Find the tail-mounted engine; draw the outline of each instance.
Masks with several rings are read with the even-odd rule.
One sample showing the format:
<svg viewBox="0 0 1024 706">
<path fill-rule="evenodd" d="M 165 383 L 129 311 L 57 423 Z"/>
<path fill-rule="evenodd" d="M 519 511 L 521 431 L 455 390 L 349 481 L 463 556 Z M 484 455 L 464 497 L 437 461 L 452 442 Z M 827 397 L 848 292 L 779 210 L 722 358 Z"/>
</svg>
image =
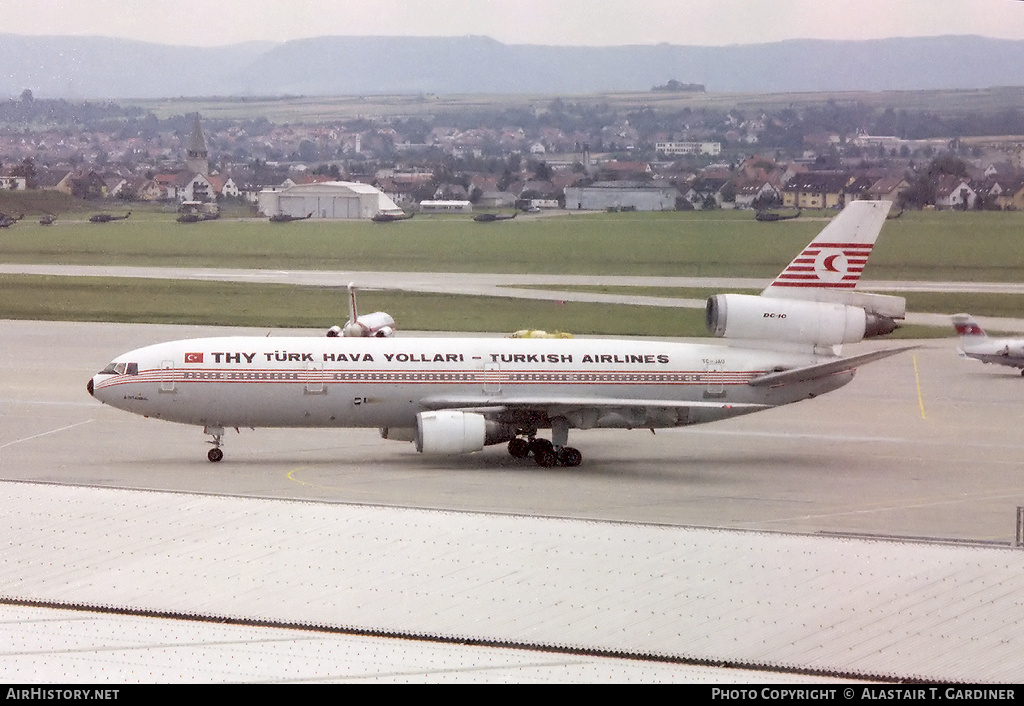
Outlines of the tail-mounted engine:
<svg viewBox="0 0 1024 706">
<path fill-rule="evenodd" d="M 384 312 L 375 312 L 360 316 L 353 320 L 349 320 L 341 330 L 342 336 L 349 337 L 392 337 L 395 331 L 395 321 L 390 315 Z"/>
<path fill-rule="evenodd" d="M 709 297 L 706 307 L 706 323 L 709 331 L 716 336 L 729 338 L 809 344 L 817 346 L 830 346 L 857 342 L 863 339 L 890 333 L 899 327 L 898 317 L 843 303 L 734 294 L 723 294 Z M 882 297 L 879 302 L 898 299 L 894 297 Z M 863 301 L 872 301 L 863 298 L 876 295 L 860 295 Z"/>
</svg>

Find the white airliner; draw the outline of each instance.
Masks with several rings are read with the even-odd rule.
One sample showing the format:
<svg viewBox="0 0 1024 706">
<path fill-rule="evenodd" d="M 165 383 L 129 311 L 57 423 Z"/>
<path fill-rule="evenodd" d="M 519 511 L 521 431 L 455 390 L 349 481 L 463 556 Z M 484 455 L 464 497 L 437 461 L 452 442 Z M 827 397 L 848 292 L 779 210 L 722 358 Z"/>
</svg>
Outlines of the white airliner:
<svg viewBox="0 0 1024 706">
<path fill-rule="evenodd" d="M 991 363 L 1013 367 L 1024 368 L 1024 339 L 1000 338 L 990 338 L 976 321 L 969 314 L 957 314 L 952 317 L 954 327 L 959 337 L 959 350 L 962 355 L 979 360 L 985 363 Z M 1024 375 L 1024 369 L 1020 374 Z"/>
<path fill-rule="evenodd" d="M 357 309 L 355 287 L 354 283 L 350 283 L 348 287 L 349 299 L 349 319 L 343 327 L 333 326 L 329 329 L 327 335 L 331 337 L 375 337 L 379 338 L 393 336 L 395 331 L 395 321 L 390 315 L 384 312 L 375 312 L 361 316 L 358 315 Z"/>
<path fill-rule="evenodd" d="M 715 421 L 816 397 L 850 383 L 858 366 L 907 350 L 901 347 L 841 358 L 839 346 L 893 331 L 905 316 L 904 299 L 853 291 L 891 205 L 886 202 L 852 202 L 759 296 L 731 294 L 710 297 L 705 313 L 712 334 L 733 340 L 730 345 L 637 340 L 497 338 L 303 337 L 228 337 L 174 341 L 141 348 L 119 356 L 89 382 L 88 391 L 103 403 L 151 418 L 201 426 L 212 437 L 209 461 L 221 461 L 224 429 L 230 427 L 379 427 L 383 438 L 414 442 L 424 454 L 461 454 L 506 441 L 513 457 L 533 456 L 539 465 L 579 465 L 582 453 L 567 445 L 569 429 L 639 428 L 652 430 Z M 551 441 L 536 436 L 541 429 L 551 429 Z"/>
</svg>

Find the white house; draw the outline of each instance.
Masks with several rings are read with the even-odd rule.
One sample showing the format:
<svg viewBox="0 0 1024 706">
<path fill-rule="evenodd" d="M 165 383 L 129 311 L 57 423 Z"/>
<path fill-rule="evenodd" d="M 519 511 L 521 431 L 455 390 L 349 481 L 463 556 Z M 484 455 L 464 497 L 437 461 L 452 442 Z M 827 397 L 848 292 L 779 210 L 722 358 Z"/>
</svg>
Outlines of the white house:
<svg viewBox="0 0 1024 706">
<path fill-rule="evenodd" d="M 721 143 L 715 142 L 673 141 L 656 142 L 655 148 L 657 152 L 669 156 L 694 155 L 705 155 L 716 156 L 721 153 Z"/>
<path fill-rule="evenodd" d="M 9 190 L 26 190 L 27 184 L 26 177 L 22 176 L 4 175 L 0 175 L 0 189 Z"/>
<path fill-rule="evenodd" d="M 419 206 L 422 213 L 470 213 L 474 210 L 471 202 L 467 200 L 425 200 L 420 202 Z"/>
<path fill-rule="evenodd" d="M 935 204 L 937 208 L 960 209 L 973 209 L 977 198 L 977 194 L 970 184 L 968 179 L 948 175 L 941 179 L 937 187 Z"/>
</svg>

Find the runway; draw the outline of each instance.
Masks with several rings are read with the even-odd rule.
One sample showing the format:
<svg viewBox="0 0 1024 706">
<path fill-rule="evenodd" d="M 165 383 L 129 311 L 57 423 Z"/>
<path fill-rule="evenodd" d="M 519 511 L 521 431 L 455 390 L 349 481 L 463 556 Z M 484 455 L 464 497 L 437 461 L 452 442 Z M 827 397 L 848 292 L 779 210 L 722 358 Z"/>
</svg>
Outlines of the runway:
<svg viewBox="0 0 1024 706">
<path fill-rule="evenodd" d="M 571 291 L 575 287 L 710 288 L 725 292 L 744 289 L 759 290 L 770 282 L 754 278 L 601 276 L 560 275 L 399 272 L 264 270 L 212 268 L 129 267 L 19 264 L 0 264 L 0 274 L 196 280 L 325 287 L 344 287 L 351 282 L 361 288 L 541 300 L 550 300 L 679 308 L 704 308 L 707 300 L 661 296 Z M 865 291 L 898 294 L 902 292 L 950 292 L 1004 294 L 1024 293 L 1024 285 L 1011 283 L 975 282 L 862 281 L 859 286 Z M 907 312 L 906 323 L 939 327 L 949 327 L 949 313 Z M 976 317 L 981 325 L 994 331 L 1024 332 L 1024 319 Z"/>
<path fill-rule="evenodd" d="M 917 350 L 863 367 L 849 386 L 818 399 L 705 426 L 659 432 L 603 430 L 574 431 L 570 439 L 585 455 L 581 467 L 541 469 L 531 462 L 512 459 L 501 445 L 468 456 L 433 458 L 416 455 L 411 444 L 381 440 L 376 430 L 244 430 L 226 436 L 226 459 L 216 466 L 205 461 L 206 439 L 200 429 L 139 418 L 101 405 L 86 394 L 85 382 L 116 355 L 132 348 L 171 339 L 225 334 L 225 330 L 203 327 L 2 321 L 0 331 L 5 344 L 0 355 L 0 475 L 3 479 L 345 503 L 522 514 L 541 516 L 810 533 L 841 533 L 1013 543 L 1016 507 L 1024 504 L 1024 480 L 1019 472 L 1024 443 L 1014 429 L 1024 407 L 1023 379 L 1013 371 L 956 357 L 953 339 L 923 342 Z M 847 354 L 890 344 L 867 343 L 846 347 Z M 236 332 L 264 336 L 266 330 Z"/>
</svg>

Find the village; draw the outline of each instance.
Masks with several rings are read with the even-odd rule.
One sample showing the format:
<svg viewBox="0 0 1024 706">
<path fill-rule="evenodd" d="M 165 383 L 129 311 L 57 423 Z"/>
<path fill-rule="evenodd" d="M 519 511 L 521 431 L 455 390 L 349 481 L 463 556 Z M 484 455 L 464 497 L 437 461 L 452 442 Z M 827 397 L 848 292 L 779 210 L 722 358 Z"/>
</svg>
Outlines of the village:
<svg viewBox="0 0 1024 706">
<path fill-rule="evenodd" d="M 204 119 L 199 113 L 162 120 L 139 109 L 86 103 L 73 120 L 56 109 L 69 110 L 67 102 L 37 100 L 28 91 L 0 106 L 0 189 L 52 190 L 91 202 L 152 203 L 174 209 L 183 204 L 238 204 L 251 209 L 253 215 L 273 216 L 292 189 L 329 184 L 363 184 L 380 192 L 405 213 L 433 209 L 464 212 L 515 209 L 549 210 L 836 209 L 855 199 L 890 200 L 902 208 L 1019 210 L 1024 207 L 1024 136 L 1024 116 L 1012 110 L 996 128 L 1000 135 L 934 135 L 943 122 L 935 118 L 926 132 L 893 120 L 892 111 L 873 111 L 863 107 L 756 112 L 696 110 L 674 112 L 599 110 L 555 98 L 528 111 L 424 117 L 384 117 L 276 125 L 264 118 L 244 120 Z M 333 208 L 312 213 L 314 218 L 369 217 L 364 208 L 342 213 Z M 903 137 L 871 134 L 887 125 L 901 130 Z M 261 202 L 260 193 L 281 195 Z"/>
</svg>

